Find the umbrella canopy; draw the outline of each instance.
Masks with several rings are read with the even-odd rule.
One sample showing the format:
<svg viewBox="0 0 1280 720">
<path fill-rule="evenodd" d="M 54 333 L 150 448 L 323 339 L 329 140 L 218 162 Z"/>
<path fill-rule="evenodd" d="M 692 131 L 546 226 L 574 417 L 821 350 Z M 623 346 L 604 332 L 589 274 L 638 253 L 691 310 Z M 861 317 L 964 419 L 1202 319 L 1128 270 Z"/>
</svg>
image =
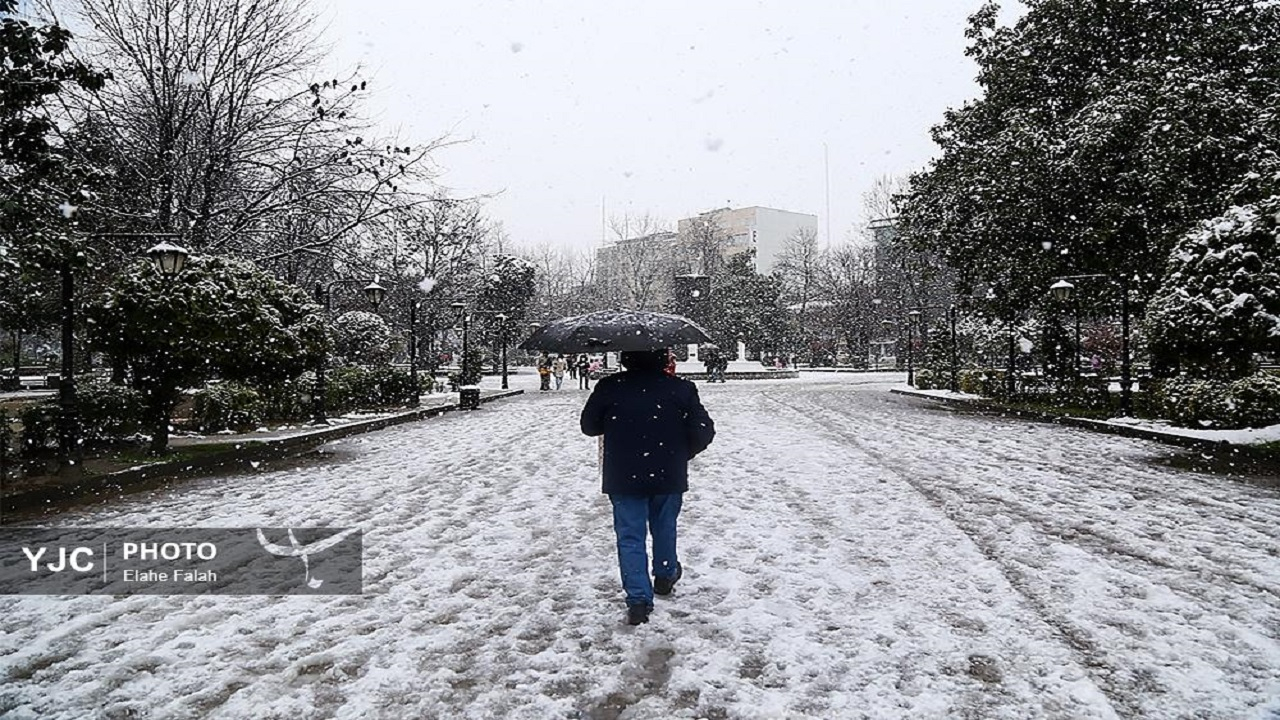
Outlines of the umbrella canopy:
<svg viewBox="0 0 1280 720">
<path fill-rule="evenodd" d="M 660 349 L 682 344 L 706 343 L 710 340 L 708 333 L 694 322 L 682 316 L 660 313 L 620 310 L 607 310 L 556 320 L 541 327 L 519 346 L 520 349 L 567 353 L 635 351 Z"/>
</svg>

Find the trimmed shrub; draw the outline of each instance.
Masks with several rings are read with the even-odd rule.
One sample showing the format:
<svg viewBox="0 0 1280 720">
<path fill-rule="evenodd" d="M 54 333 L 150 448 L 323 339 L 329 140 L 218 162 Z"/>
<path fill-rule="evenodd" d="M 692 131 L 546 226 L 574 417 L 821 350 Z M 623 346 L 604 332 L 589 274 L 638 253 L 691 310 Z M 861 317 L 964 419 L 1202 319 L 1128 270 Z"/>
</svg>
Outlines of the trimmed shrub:
<svg viewBox="0 0 1280 720">
<path fill-rule="evenodd" d="M 355 366 L 338 368 L 327 376 L 326 404 L 331 411 L 341 413 L 361 409 L 379 408 L 405 405 L 413 390 L 411 375 L 405 372 L 387 366 L 371 369 Z"/>
<path fill-rule="evenodd" d="M 1007 396 L 1006 387 L 1006 371 L 990 369 L 981 371 L 978 378 L 981 395 L 994 398 L 1004 398 Z"/>
<path fill-rule="evenodd" d="M 1265 372 L 1258 372 L 1232 382 L 1229 389 L 1229 402 L 1231 406 L 1232 419 L 1236 427 L 1263 427 L 1280 423 L 1280 376 Z"/>
<path fill-rule="evenodd" d="M 335 369 L 326 374 L 326 384 L 325 403 L 329 412 L 339 414 L 349 412 L 365 404 L 364 400 L 368 393 L 367 371 L 360 367 L 354 366 L 348 366 Z"/>
<path fill-rule="evenodd" d="M 288 422 L 304 420 L 310 417 L 312 410 L 310 399 L 315 387 L 315 374 L 309 371 L 296 378 L 255 388 L 261 396 L 264 406 L 264 416 L 267 421 Z"/>
<path fill-rule="evenodd" d="M 265 418 L 266 404 L 259 393 L 250 387 L 235 382 L 224 382 L 200 391 L 194 395 L 193 416 L 201 432 L 217 432 L 225 430 L 251 430 L 261 425 Z"/>
<path fill-rule="evenodd" d="M 914 374 L 915 388 L 921 390 L 928 390 L 936 388 L 935 375 L 933 371 L 928 369 L 917 369 Z"/>
<path fill-rule="evenodd" d="M 147 417 L 145 398 L 141 392 L 135 389 L 101 380 L 92 380 L 76 387 L 84 439 L 117 439 L 129 437 L 143 431 L 143 419 Z"/>
<path fill-rule="evenodd" d="M 1229 415 L 1228 392 L 1229 385 L 1226 381 L 1192 378 L 1185 375 L 1164 381 L 1160 390 L 1158 404 L 1161 415 L 1175 424 L 1190 427 L 1217 426 Z"/>
<path fill-rule="evenodd" d="M 957 381 L 958 388 L 961 392 L 971 394 L 982 394 L 982 377 L 983 371 L 977 370 L 959 370 Z"/>
<path fill-rule="evenodd" d="M 57 405 L 50 403 L 29 406 L 23 409 L 19 416 L 22 427 L 21 447 L 23 455 L 33 455 L 57 443 L 57 424 L 59 416 L 59 409 Z"/>
<path fill-rule="evenodd" d="M 371 378 L 377 398 L 377 406 L 399 406 L 407 403 L 414 391 L 412 378 L 408 372 L 389 367 L 380 367 L 370 371 Z"/>
</svg>

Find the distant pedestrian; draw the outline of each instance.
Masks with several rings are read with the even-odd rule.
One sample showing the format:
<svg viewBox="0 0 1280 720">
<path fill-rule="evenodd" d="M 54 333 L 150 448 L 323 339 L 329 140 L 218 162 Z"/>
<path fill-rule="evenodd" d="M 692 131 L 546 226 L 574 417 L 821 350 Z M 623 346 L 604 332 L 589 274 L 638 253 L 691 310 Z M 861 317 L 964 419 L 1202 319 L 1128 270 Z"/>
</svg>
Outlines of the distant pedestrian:
<svg viewBox="0 0 1280 720">
<path fill-rule="evenodd" d="M 575 366 L 577 369 L 580 389 L 590 389 L 590 379 L 589 375 L 590 361 L 587 355 L 583 354 L 576 359 Z"/>
<path fill-rule="evenodd" d="M 701 403 L 696 386 L 687 380 L 667 376 L 663 371 L 669 359 L 664 351 L 623 352 L 620 360 L 626 371 L 601 379 L 584 407 L 580 419 L 581 430 L 588 436 L 603 436 L 602 491 L 610 497 L 620 573 L 627 604 L 627 623 L 636 625 L 647 622 L 653 607 L 653 595 L 669 595 L 683 573 L 677 554 L 677 521 L 688 484 L 688 461 L 708 447 L 715 435 L 714 423 Z M 648 536 L 652 536 L 652 583 L 646 547 Z"/>
<path fill-rule="evenodd" d="M 677 368 L 675 354 L 668 350 L 666 357 L 666 364 L 664 370 L 665 374 L 671 377 L 675 377 Z"/>
<path fill-rule="evenodd" d="M 550 390 L 551 369 L 551 361 L 545 352 L 539 356 L 537 367 L 537 371 L 540 378 L 540 391 L 546 391 Z"/>
<path fill-rule="evenodd" d="M 556 391 L 561 389 L 567 367 L 567 362 L 563 356 L 557 356 L 553 362 L 552 367 L 552 373 L 554 378 Z"/>
<path fill-rule="evenodd" d="M 705 349 L 701 349 L 699 355 L 706 369 L 707 382 L 716 382 L 716 370 L 718 366 L 719 357 L 719 353 L 717 349 L 708 345 Z"/>
<path fill-rule="evenodd" d="M 567 359 L 568 370 L 570 379 L 577 379 L 578 374 L 577 369 L 577 356 L 572 356 Z"/>
</svg>

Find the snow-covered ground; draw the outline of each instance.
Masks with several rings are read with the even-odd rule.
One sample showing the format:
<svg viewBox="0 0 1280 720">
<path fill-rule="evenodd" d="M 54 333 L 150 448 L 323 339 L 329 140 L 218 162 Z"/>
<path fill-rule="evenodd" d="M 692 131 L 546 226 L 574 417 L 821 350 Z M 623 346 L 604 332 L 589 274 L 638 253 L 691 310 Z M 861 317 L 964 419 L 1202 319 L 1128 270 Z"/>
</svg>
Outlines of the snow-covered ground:
<svg viewBox="0 0 1280 720">
<path fill-rule="evenodd" d="M 716 443 L 695 464 L 680 531 L 685 577 L 646 626 L 625 627 L 606 498 L 598 494 L 595 443 L 577 432 L 582 391 L 543 392 L 342 441 L 338 460 L 268 473 L 194 481 L 160 497 L 138 497 L 61 518 L 62 523 L 93 526 L 360 526 L 365 528 L 366 594 L 361 597 L 58 597 L 0 598 L 0 716 L 20 718 L 368 718 L 1274 718 L 1280 716 L 1280 492 L 1150 463 L 1167 447 L 1057 426 L 960 414 L 886 390 L 902 376 L 811 374 L 799 379 L 700 386 L 720 430 Z"/>
</svg>

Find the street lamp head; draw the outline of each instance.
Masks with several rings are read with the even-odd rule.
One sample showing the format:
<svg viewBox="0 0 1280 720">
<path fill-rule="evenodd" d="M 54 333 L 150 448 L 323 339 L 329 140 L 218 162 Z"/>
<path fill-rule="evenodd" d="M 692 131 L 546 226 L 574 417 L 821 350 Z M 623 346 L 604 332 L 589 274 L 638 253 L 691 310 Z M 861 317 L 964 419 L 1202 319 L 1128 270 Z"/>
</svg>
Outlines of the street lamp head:
<svg viewBox="0 0 1280 720">
<path fill-rule="evenodd" d="M 891 320 L 885 320 L 881 321 L 882 328 L 887 331 L 892 329 L 894 324 Z"/>
<path fill-rule="evenodd" d="M 911 324 L 915 325 L 919 324 L 921 316 L 921 312 L 918 310 L 912 310 L 908 312 L 908 316 Z"/>
<path fill-rule="evenodd" d="M 455 318 L 459 321 L 461 321 L 465 312 L 465 304 L 459 301 L 451 303 L 450 306 L 455 314 Z"/>
<path fill-rule="evenodd" d="M 162 242 L 149 249 L 147 253 L 154 261 L 158 271 L 167 276 L 173 276 L 181 272 L 189 255 L 186 249 L 178 245 L 166 242 Z"/>
<path fill-rule="evenodd" d="M 503 313 L 498 313 L 500 314 L 495 315 L 495 319 L 501 324 L 505 324 L 507 319 L 507 315 Z"/>
<path fill-rule="evenodd" d="M 1051 292 L 1056 300 L 1063 301 L 1071 299 L 1075 285 L 1064 279 L 1056 281 L 1050 288 Z"/>
<path fill-rule="evenodd" d="M 386 289 L 379 285 L 376 279 L 363 289 L 364 294 L 366 298 L 376 311 L 385 297 L 386 293 Z"/>
</svg>

